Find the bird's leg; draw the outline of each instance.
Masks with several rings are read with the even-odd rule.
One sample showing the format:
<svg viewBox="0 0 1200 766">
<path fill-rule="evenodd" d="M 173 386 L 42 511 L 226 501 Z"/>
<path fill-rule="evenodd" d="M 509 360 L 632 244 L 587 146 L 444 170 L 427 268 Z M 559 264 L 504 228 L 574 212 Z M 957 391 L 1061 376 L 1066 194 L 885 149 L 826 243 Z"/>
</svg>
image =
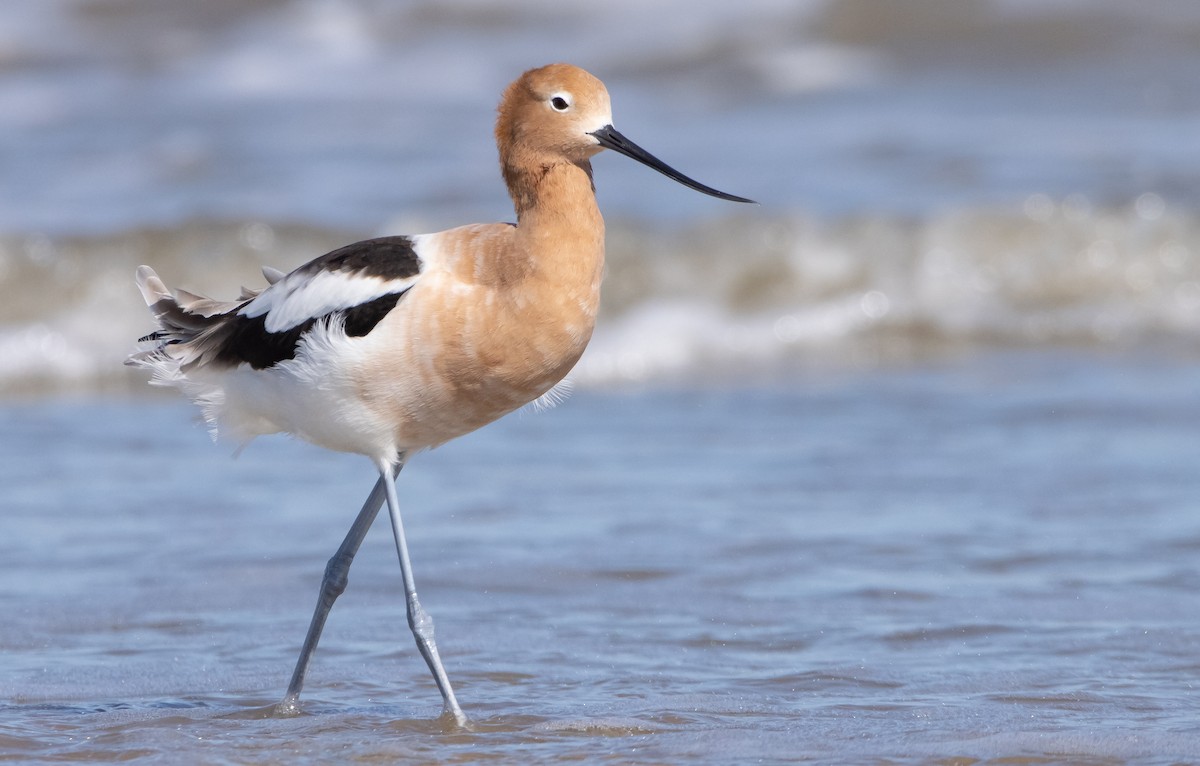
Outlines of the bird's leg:
<svg viewBox="0 0 1200 766">
<path fill-rule="evenodd" d="M 382 481 L 386 484 L 386 496 L 402 572 L 406 598 L 408 621 L 418 648 L 425 660 L 443 697 L 445 712 L 452 715 L 459 726 L 466 726 L 468 722 L 457 701 L 442 663 L 434 639 L 434 625 L 431 617 L 420 604 L 417 595 L 394 483 L 385 480 L 391 469 L 389 462 L 380 462 L 379 467 Z"/>
<path fill-rule="evenodd" d="M 279 712 L 288 714 L 296 712 L 299 698 L 309 663 L 318 643 L 329 612 L 334 602 L 344 591 L 347 585 L 349 568 L 364 538 L 382 506 L 387 492 L 385 487 L 390 486 L 404 464 L 403 454 L 394 469 L 389 468 L 390 478 L 385 474 L 376 483 L 340 547 L 327 564 L 319 593 L 318 601 L 285 697 L 276 707 Z"/>
</svg>

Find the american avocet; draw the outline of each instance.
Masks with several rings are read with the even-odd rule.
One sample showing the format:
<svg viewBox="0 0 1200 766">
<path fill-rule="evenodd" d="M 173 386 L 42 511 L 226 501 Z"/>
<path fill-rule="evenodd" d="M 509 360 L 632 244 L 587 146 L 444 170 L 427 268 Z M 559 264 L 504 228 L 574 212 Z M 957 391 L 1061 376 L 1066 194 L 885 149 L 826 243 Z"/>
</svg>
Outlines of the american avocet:
<svg viewBox="0 0 1200 766">
<path fill-rule="evenodd" d="M 136 280 L 161 329 L 141 339 L 154 346 L 131 356 L 127 363 L 152 370 L 156 384 L 177 386 L 201 406 L 212 428 L 244 442 L 258 435 L 285 432 L 326 448 L 369 456 L 381 474 L 341 546 L 328 563 L 311 623 L 280 711 L 295 711 L 307 668 L 334 600 L 345 590 L 350 563 L 386 499 L 401 566 L 410 629 L 443 697 L 445 711 L 461 725 L 466 722 L 438 655 L 432 620 L 418 602 L 394 481 L 409 455 L 468 433 L 544 395 L 564 377 L 580 357 L 593 331 L 604 259 L 604 225 L 595 200 L 590 159 L 605 147 L 624 154 L 698 191 L 727 200 L 750 202 L 691 180 L 631 142 L 612 126 L 609 94 L 599 79 L 574 66 L 557 64 L 526 72 L 507 88 L 500 103 L 495 131 L 503 176 L 515 206 L 517 223 L 478 224 L 426 235 L 382 237 L 352 244 L 312 260 L 286 275 L 265 268 L 268 287 L 226 303 L 179 291 L 173 296 L 150 267 L 139 267 Z"/>
</svg>

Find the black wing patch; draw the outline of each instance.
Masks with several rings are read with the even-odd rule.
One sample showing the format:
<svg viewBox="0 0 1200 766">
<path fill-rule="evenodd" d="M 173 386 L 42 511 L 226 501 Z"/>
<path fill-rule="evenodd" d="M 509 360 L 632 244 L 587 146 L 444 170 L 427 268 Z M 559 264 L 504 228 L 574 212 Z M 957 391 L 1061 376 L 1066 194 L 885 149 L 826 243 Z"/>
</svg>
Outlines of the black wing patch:
<svg viewBox="0 0 1200 766">
<path fill-rule="evenodd" d="M 341 310 L 319 318 L 313 318 L 282 332 L 269 332 L 265 329 L 266 315 L 252 318 L 230 314 L 226 316 L 223 329 L 225 333 L 216 357 L 216 362 L 234 366 L 245 363 L 256 369 L 265 369 L 295 357 L 300 340 L 318 321 L 342 321 L 347 335 L 351 337 L 367 336 L 397 304 L 406 291 L 387 294 L 349 309 Z"/>
<path fill-rule="evenodd" d="M 405 236 L 388 236 L 356 242 L 325 254 L 297 268 L 296 272 L 303 274 L 314 274 L 321 271 L 346 271 L 387 280 L 407 279 L 420 273 L 420 260 L 413 248 L 412 240 Z"/>
<path fill-rule="evenodd" d="M 317 319 L 312 319 L 282 332 L 272 333 L 265 330 L 266 315 L 250 318 L 229 314 L 222 328 L 224 332 L 215 359 L 217 363 L 232 366 L 247 363 L 254 369 L 266 369 L 285 360 L 294 358 L 301 335 L 309 330 Z"/>
<path fill-rule="evenodd" d="M 407 290 L 400 292 L 387 294 L 339 313 L 344 317 L 344 326 L 346 334 L 350 337 L 363 337 L 370 333 L 379 322 L 394 309 L 400 299 Z"/>
</svg>

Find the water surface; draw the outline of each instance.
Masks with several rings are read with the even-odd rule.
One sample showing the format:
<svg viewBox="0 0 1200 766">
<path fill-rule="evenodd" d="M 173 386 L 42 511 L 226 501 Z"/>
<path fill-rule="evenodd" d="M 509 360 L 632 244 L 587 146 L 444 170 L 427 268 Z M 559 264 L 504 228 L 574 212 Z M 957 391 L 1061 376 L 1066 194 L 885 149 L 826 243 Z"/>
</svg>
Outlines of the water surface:
<svg viewBox="0 0 1200 766">
<path fill-rule="evenodd" d="M 407 632 L 395 553 L 382 522 L 367 540 L 312 667 L 302 716 L 278 719 L 262 712 L 282 694 L 313 603 L 320 574 L 373 480 L 369 463 L 281 439 L 260 440 L 235 460 L 210 443 L 188 407 L 167 398 L 7 405 L 0 415 L 4 507 L 1 540 L 0 756 L 14 760 L 264 762 L 366 761 L 405 758 L 470 762 L 584 759 L 647 763 L 854 761 L 1190 762 L 1200 758 L 1200 569 L 1198 364 L 1162 353 L 1119 357 L 1062 352 L 996 353 L 879 372 L 799 374 L 780 384 L 584 391 L 550 413 L 522 413 L 411 462 L 400 482 L 418 585 L 473 731 L 454 731 L 438 721 L 438 697 Z"/>
</svg>

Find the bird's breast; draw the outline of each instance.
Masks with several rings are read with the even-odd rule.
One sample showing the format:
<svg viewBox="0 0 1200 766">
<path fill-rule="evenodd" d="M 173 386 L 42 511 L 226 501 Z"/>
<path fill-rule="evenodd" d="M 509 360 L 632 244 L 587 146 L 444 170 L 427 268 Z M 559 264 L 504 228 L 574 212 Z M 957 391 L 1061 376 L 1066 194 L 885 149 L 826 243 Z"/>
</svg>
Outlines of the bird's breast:
<svg viewBox="0 0 1200 766">
<path fill-rule="evenodd" d="M 362 398 L 380 410 L 380 416 L 398 424 L 397 448 L 413 448 L 436 445 L 476 429 L 540 397 L 561 381 L 579 359 L 592 335 L 599 298 L 599 277 L 568 286 L 552 280 L 529 279 L 503 287 L 461 282 L 448 273 L 428 273 L 381 325 L 377 342 L 387 344 L 386 353 L 369 355 L 387 369 L 363 369 Z"/>
</svg>

